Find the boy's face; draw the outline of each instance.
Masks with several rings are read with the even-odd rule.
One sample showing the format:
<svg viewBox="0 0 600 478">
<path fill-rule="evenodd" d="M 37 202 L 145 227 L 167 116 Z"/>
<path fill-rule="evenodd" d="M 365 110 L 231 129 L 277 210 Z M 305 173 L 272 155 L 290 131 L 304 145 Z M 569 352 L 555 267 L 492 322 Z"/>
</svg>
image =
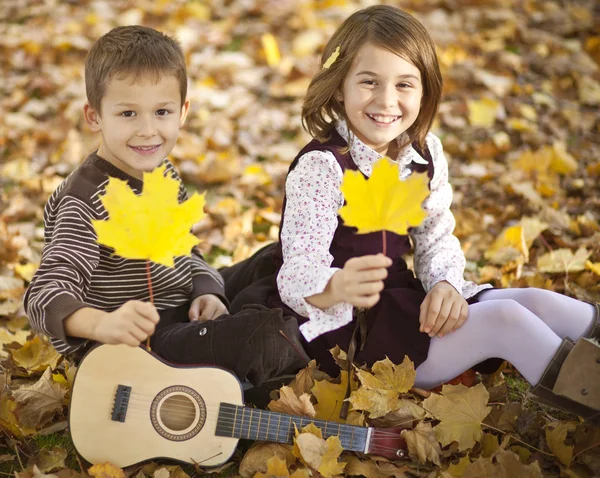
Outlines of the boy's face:
<svg viewBox="0 0 600 478">
<path fill-rule="evenodd" d="M 112 77 L 108 82 L 105 94 L 101 101 L 100 113 L 86 103 L 84 108 L 85 118 L 93 132 L 101 132 L 102 142 L 97 154 L 131 176 L 141 179 L 144 171 L 150 171 L 157 167 L 173 148 L 188 111 L 189 102 L 181 105 L 180 91 L 177 79 L 173 76 L 164 74 L 157 83 L 152 77 L 138 77 L 134 83 L 131 76 L 121 79 Z"/>
</svg>

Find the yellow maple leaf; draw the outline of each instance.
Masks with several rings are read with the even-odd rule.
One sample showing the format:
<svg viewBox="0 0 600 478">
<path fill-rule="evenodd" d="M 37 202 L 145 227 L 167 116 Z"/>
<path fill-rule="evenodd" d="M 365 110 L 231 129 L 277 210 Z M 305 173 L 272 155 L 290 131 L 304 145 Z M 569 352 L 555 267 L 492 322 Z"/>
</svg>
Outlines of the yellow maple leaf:
<svg viewBox="0 0 600 478">
<path fill-rule="evenodd" d="M 253 478 L 261 478 L 284 477 L 288 477 L 290 476 L 286 461 L 282 459 L 275 455 L 267 460 L 267 469 L 266 473 L 257 472 Z"/>
<path fill-rule="evenodd" d="M 335 436 L 330 436 L 327 440 L 323 440 L 321 430 L 314 425 L 313 422 L 303 428 L 300 434 L 296 429 L 296 435 L 294 439 L 293 453 L 297 457 L 306 465 L 316 470 L 326 478 L 341 474 L 346 464 L 345 462 L 337 462 L 343 450 L 339 437 Z"/>
<path fill-rule="evenodd" d="M 584 270 L 591 254 L 592 253 L 582 246 L 574 254 L 570 249 L 564 248 L 553 250 L 539 257 L 537 264 L 539 272 L 559 273 L 580 272 Z"/>
<path fill-rule="evenodd" d="M 482 436 L 481 423 L 491 410 L 487 403 L 489 399 L 489 394 L 485 387 L 481 384 L 468 388 L 461 384 L 454 386 L 445 384 L 442 389 L 441 395 L 433 394 L 423 401 L 423 407 L 441 422 L 434 429 L 436 436 L 444 447 L 456 440 L 460 452 L 474 446 L 475 442 L 480 441 Z"/>
<path fill-rule="evenodd" d="M 599 276 L 600 276 L 600 262 L 598 262 L 594 263 L 588 260 L 587 260 L 585 264 L 586 269 L 590 270 L 591 271 L 595 274 Z"/>
<path fill-rule="evenodd" d="M 357 374 L 362 385 L 357 391 L 352 393 L 349 399 L 354 409 L 369 411 L 370 418 L 380 417 L 399 408 L 400 402 L 398 398 L 399 394 L 407 392 L 413 387 L 416 374 L 413 363 L 406 356 L 401 365 L 395 365 L 387 358 L 372 365 L 372 374 L 363 370 L 357 370 Z"/>
<path fill-rule="evenodd" d="M 126 182 L 112 177 L 106 187 L 106 194 L 100 198 L 109 215 L 109 220 L 92 222 L 98 236 L 98 242 L 115 249 L 116 254 L 129 259 L 145 259 L 170 267 L 174 266 L 174 256 L 188 255 L 193 247 L 198 243 L 198 239 L 190 232 L 192 225 L 199 221 L 204 214 L 204 195 L 195 194 L 189 199 L 181 203 L 178 202 L 179 183 L 176 179 L 164 176 L 165 166 L 144 174 L 142 195 L 136 195 Z"/>
<path fill-rule="evenodd" d="M 427 174 L 411 174 L 404 182 L 398 178 L 398 166 L 391 161 L 385 157 L 375 163 L 370 178 L 366 180 L 360 171 L 345 170 L 341 190 L 347 203 L 340 209 L 339 214 L 347 226 L 357 227 L 359 235 L 379 231 L 388 230 L 400 235 L 407 235 L 408 228 L 420 225 L 428 214 L 421 208 L 421 204 L 429 194 Z"/>
<path fill-rule="evenodd" d="M 340 376 L 342 380 L 340 384 L 333 383 L 327 380 L 315 381 L 313 388 L 311 389 L 311 393 L 317 398 L 318 402 L 315 406 L 316 413 L 315 418 L 325 420 L 335 421 L 341 423 L 345 423 L 345 420 L 340 418 L 339 415 L 344 399 L 348 380 L 348 372 L 342 371 Z"/>
<path fill-rule="evenodd" d="M 43 371 L 50 367 L 54 370 L 62 358 L 50 344 L 47 340 L 41 338 L 37 334 L 33 339 L 26 342 L 21 348 L 11 350 L 10 353 L 15 364 L 25 369 L 30 374 Z"/>
<path fill-rule="evenodd" d="M 406 441 L 410 455 L 417 458 L 420 463 L 424 464 L 429 461 L 441 466 L 440 458 L 443 454 L 430 423 L 421 422 L 412 430 L 404 430 L 400 433 Z"/>
<path fill-rule="evenodd" d="M 125 478 L 125 475 L 122 469 L 108 462 L 93 465 L 92 467 L 88 469 L 88 474 L 95 478 Z"/>
<path fill-rule="evenodd" d="M 574 446 L 564 444 L 568 433 L 575 430 L 577 423 L 575 422 L 558 422 L 546 426 L 546 441 L 550 449 L 559 460 L 563 464 L 567 467 L 569 467 L 572 459 Z"/>
<path fill-rule="evenodd" d="M 490 98 L 483 98 L 480 100 L 469 100 L 467 104 L 469 112 L 469 123 L 474 126 L 483 127 L 490 127 L 494 125 L 501 104 L 496 99 Z"/>
</svg>

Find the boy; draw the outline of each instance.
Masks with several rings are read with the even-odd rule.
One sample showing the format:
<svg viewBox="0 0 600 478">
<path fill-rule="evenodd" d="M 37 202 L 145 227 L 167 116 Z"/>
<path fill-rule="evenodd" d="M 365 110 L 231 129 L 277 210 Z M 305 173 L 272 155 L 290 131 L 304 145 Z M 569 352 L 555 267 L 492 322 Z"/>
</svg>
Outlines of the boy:
<svg viewBox="0 0 600 478">
<path fill-rule="evenodd" d="M 91 221 L 107 219 L 108 215 L 100 200 L 110 176 L 125 180 L 136 193 L 141 193 L 143 173 L 166 163 L 166 172 L 180 181 L 180 202 L 187 198 L 186 191 L 172 165 L 166 158 L 174 146 L 189 109 L 185 57 L 178 43 L 164 34 L 143 26 L 127 26 L 113 29 L 94 44 L 87 57 L 85 68 L 87 101 L 84 107 L 85 120 L 93 132 L 100 133 L 101 145 L 55 191 L 44 208 L 45 243 L 40 266 L 26 292 L 24 305 L 33 329 L 48 336 L 59 353 L 80 355 L 95 342 L 136 346 L 151 336 L 152 350 L 171 362 L 186 364 L 216 364 L 232 370 L 242 379 L 246 378 L 256 385 L 273 376 L 296 371 L 308 362 L 299 344 L 296 319 L 282 316 L 282 311 L 258 307 L 245 309 L 232 316 L 227 313 L 223 281 L 218 272 L 208 266 L 195 247 L 189 256 L 175 258 L 175 269 L 152 263 L 154 306 L 149 301 L 145 261 L 121 258 L 109 248 L 99 244 Z"/>
</svg>

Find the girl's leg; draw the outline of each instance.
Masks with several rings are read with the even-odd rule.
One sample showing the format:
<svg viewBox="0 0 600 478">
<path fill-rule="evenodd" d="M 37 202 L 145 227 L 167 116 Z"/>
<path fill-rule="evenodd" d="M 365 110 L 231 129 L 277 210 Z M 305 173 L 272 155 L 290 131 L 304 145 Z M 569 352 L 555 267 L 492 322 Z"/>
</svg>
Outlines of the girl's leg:
<svg viewBox="0 0 600 478">
<path fill-rule="evenodd" d="M 450 380 L 483 360 L 494 357 L 502 358 L 512 363 L 531 384 L 537 384 L 548 364 L 559 348 L 562 341 L 558 335 L 532 312 L 514 300 L 487 300 L 469 306 L 469 317 L 461 328 L 441 338 L 432 337 L 427 360 L 418 367 L 415 385 L 420 388 L 428 389 Z"/>
<path fill-rule="evenodd" d="M 569 337 L 574 340 L 587 335 L 590 331 L 596 315 L 596 310 L 594 306 L 588 303 L 577 300 L 555 292 L 536 288 L 513 288 L 509 289 L 495 289 L 482 292 L 478 298 L 480 302 L 508 299 L 516 301 L 541 319 L 561 338 Z"/>
</svg>

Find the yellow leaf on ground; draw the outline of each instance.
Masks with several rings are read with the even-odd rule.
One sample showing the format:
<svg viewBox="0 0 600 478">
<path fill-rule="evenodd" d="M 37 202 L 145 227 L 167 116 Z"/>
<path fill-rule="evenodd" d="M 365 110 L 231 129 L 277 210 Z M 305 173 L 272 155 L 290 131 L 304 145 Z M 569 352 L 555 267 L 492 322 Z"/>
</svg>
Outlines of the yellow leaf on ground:
<svg viewBox="0 0 600 478">
<path fill-rule="evenodd" d="M 50 472 L 54 470 L 65 468 L 65 460 L 67 457 L 67 452 L 64 448 L 58 447 L 54 447 L 50 448 L 45 448 L 41 449 L 34 459 L 35 464 L 36 464 L 41 472 L 44 473 Z"/>
<path fill-rule="evenodd" d="M 453 464 L 449 465 L 447 472 L 452 476 L 456 478 L 461 478 L 465 475 L 465 471 L 467 467 L 471 462 L 468 456 L 464 456 L 460 458 L 457 464 Z"/>
<path fill-rule="evenodd" d="M 405 393 L 413 387 L 416 374 L 413 363 L 406 356 L 401 365 L 394 365 L 387 357 L 383 360 L 375 363 L 372 367 L 373 374 L 360 369 L 356 372 L 362 385 L 357 391 L 352 393 L 349 399 L 354 409 L 369 411 L 371 418 L 381 417 L 399 408 L 398 394 Z"/>
<path fill-rule="evenodd" d="M 488 458 L 492 456 L 499 448 L 499 444 L 497 436 L 488 433 L 484 434 L 481 441 L 482 443 L 482 455 L 484 458 Z"/>
<path fill-rule="evenodd" d="M 280 63 L 281 59 L 280 53 L 277 41 L 275 37 L 270 33 L 265 33 L 261 36 L 261 40 L 264 54 L 268 64 L 271 67 L 276 67 Z"/>
<path fill-rule="evenodd" d="M 408 228 L 420 225 L 428 214 L 421 208 L 421 204 L 429 194 L 427 174 L 412 174 L 404 181 L 399 179 L 398 165 L 384 157 L 375 163 L 370 178 L 366 180 L 360 171 L 345 170 L 342 183 L 340 188 L 347 203 L 338 211 L 346 226 L 356 227 L 358 235 L 385 230 L 394 232 L 400 235 L 407 234 Z"/>
<path fill-rule="evenodd" d="M 14 349 L 10 351 L 13 360 L 16 365 L 23 368 L 30 374 L 43 371 L 48 367 L 55 369 L 62 358 L 56 351 L 48 341 L 36 335 L 33 339 L 28 341 L 20 349 Z"/>
<path fill-rule="evenodd" d="M 254 476 L 254 478 L 269 478 L 288 477 L 290 476 L 286 461 L 282 459 L 277 456 L 273 456 L 267 460 L 267 469 L 266 473 L 257 472 Z"/>
<path fill-rule="evenodd" d="M 345 476 L 364 476 L 370 478 L 385 478 L 389 475 L 383 473 L 378 467 L 376 463 L 369 459 L 365 461 L 360 460 L 357 456 L 348 456 L 346 466 L 344 470 Z"/>
<path fill-rule="evenodd" d="M 481 423 L 492 409 L 487 405 L 489 398 L 489 394 L 483 384 L 478 384 L 470 388 L 460 384 L 455 386 L 451 385 L 443 385 L 441 395 L 433 394 L 423 401 L 423 407 L 441 422 L 434 429 L 436 435 L 441 444 L 445 446 L 455 441 L 459 444 L 457 448 L 461 451 L 471 448 L 482 437 Z"/>
<path fill-rule="evenodd" d="M 340 375 L 341 381 L 340 385 L 333 383 L 327 380 L 315 381 L 313 388 L 311 390 L 312 394 L 316 397 L 318 402 L 315 406 L 316 414 L 316 418 L 324 420 L 333 421 L 340 423 L 345 423 L 345 420 L 341 419 L 339 415 L 345 394 L 348 380 L 348 372 L 342 371 Z"/>
<path fill-rule="evenodd" d="M 295 378 L 289 385 L 293 389 L 297 396 L 299 396 L 312 390 L 316 380 L 324 380 L 329 377 L 326 373 L 319 370 L 315 360 L 311 360 L 308 365 L 297 373 Z"/>
<path fill-rule="evenodd" d="M 588 260 L 585 264 L 586 269 L 590 270 L 591 271 L 595 274 L 599 276 L 600 276 L 600 262 L 594 263 Z"/>
<path fill-rule="evenodd" d="M 330 436 L 326 441 L 313 432 L 315 430 L 309 430 L 310 424 L 303 428 L 303 433 L 298 433 L 294 440 L 294 453 L 304 464 L 317 471 L 326 478 L 342 473 L 346 464 L 345 462 L 338 462 L 338 458 L 343 450 L 340 440 L 337 436 Z"/>
<path fill-rule="evenodd" d="M 178 199 L 180 183 L 174 178 L 164 176 L 166 166 L 144 174 L 144 186 L 142 194 L 136 195 L 126 181 L 111 177 L 106 187 L 106 193 L 101 200 L 109 215 L 109 220 L 92 222 L 98 236 L 98 242 L 114 249 L 119 256 L 130 259 L 145 259 L 170 267 L 174 267 L 174 256 L 184 256 L 190 254 L 191 250 L 198 242 L 198 238 L 190 232 L 193 225 L 203 217 L 204 195 L 195 194 L 190 198 L 180 204 Z"/>
<path fill-rule="evenodd" d="M 47 424 L 53 418 L 56 413 L 61 411 L 63 407 L 63 399 L 68 389 L 53 380 L 51 369 L 48 367 L 42 376 L 33 386 L 24 386 L 13 392 L 13 395 L 18 406 L 14 413 L 17 416 L 19 423 L 28 428 L 40 428 Z"/>
<path fill-rule="evenodd" d="M 304 393 L 299 397 L 294 393 L 293 389 L 288 386 L 282 386 L 279 391 L 280 396 L 278 400 L 273 400 L 268 404 L 268 408 L 273 411 L 278 412 L 295 415 L 311 417 L 315 417 L 316 413 L 315 409 L 310 399 L 310 394 Z"/>
<path fill-rule="evenodd" d="M 557 423 L 548 424 L 545 431 L 546 439 L 548 446 L 554 455 L 559 459 L 561 463 L 568 467 L 570 465 L 573 455 L 574 446 L 565 445 L 565 440 L 568 433 L 575 430 L 577 423 L 573 422 L 559 422 Z"/>
<path fill-rule="evenodd" d="M 126 478 L 123 470 L 112 464 L 108 462 L 104 463 L 96 464 L 87 470 L 88 474 L 95 478 Z"/>
<path fill-rule="evenodd" d="M 469 122 L 472 126 L 483 127 L 491 127 L 495 122 L 499 110 L 500 104 L 497 100 L 490 98 L 484 98 L 480 100 L 470 100 L 467 102 L 469 113 Z"/>
<path fill-rule="evenodd" d="M 535 217 L 523 217 L 518 224 L 505 228 L 502 232 L 496 239 L 490 248 L 484 253 L 484 257 L 489 260 L 494 264 L 503 265 L 522 256 L 525 263 L 529 261 L 529 251 L 534 241 L 542 232 L 548 228 L 548 224 L 544 223 Z"/>
<path fill-rule="evenodd" d="M 288 466 L 296 461 L 291 446 L 275 443 L 257 443 L 248 450 L 244 456 L 239 466 L 239 472 L 242 477 L 247 478 L 254 476 L 257 472 L 266 473 L 268 467 L 267 462 L 271 457 L 276 456 L 286 462 Z"/>
<path fill-rule="evenodd" d="M 410 455 L 417 458 L 420 463 L 424 464 L 428 461 L 432 462 L 441 467 L 440 459 L 442 451 L 430 423 L 421 422 L 412 430 L 404 430 L 400 433 L 406 441 Z"/>
<path fill-rule="evenodd" d="M 592 251 L 589 251 L 583 247 L 581 247 L 574 253 L 569 249 L 564 248 L 551 251 L 538 258 L 537 264 L 539 272 L 560 273 L 567 273 L 580 272 L 584 270 Z"/>
</svg>

